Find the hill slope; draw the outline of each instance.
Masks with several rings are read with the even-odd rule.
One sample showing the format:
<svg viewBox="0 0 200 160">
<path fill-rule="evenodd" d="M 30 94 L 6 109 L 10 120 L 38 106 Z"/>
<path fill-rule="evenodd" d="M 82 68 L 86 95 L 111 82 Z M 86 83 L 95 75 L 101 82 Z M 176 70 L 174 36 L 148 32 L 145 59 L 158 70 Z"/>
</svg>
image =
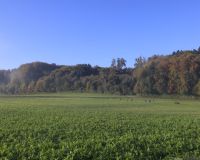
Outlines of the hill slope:
<svg viewBox="0 0 200 160">
<path fill-rule="evenodd" d="M 69 91 L 92 92 L 122 94 L 122 95 L 129 94 L 168 94 L 191 95 L 200 95 L 200 51 L 195 50 L 191 51 L 181 51 L 173 52 L 173 54 L 165 56 L 153 56 L 147 59 L 141 57 L 137 58 L 135 63 L 134 68 L 126 68 L 126 62 L 122 57 L 112 61 L 111 67 L 99 67 L 97 66 L 93 67 L 88 64 L 80 64 L 73 66 L 60 65 L 43 63 L 44 62 L 35 62 L 22 65 L 18 68 L 13 70 L 0 70 L 0 92 L 8 94 L 30 93 L 37 92 L 54 92 Z"/>
</svg>

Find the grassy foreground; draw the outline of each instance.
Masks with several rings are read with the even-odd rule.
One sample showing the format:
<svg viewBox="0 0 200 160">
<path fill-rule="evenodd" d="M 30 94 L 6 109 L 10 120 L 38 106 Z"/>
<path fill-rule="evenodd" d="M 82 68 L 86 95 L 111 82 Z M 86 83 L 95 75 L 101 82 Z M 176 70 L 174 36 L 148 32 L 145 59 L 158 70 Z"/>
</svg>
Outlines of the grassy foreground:
<svg viewBox="0 0 200 160">
<path fill-rule="evenodd" d="M 179 158 L 188 159 L 200 157 L 200 101 L 194 100 L 182 100 L 158 99 L 154 99 L 130 97 L 121 97 L 97 95 L 72 94 L 50 95 L 42 95 L 10 97 L 0 97 L 0 159 L 10 159 L 14 160 L 21 159 L 27 160 L 42 159 L 46 160 L 51 159 L 56 159 L 60 160 L 65 159 L 144 159 L 172 159 Z"/>
</svg>

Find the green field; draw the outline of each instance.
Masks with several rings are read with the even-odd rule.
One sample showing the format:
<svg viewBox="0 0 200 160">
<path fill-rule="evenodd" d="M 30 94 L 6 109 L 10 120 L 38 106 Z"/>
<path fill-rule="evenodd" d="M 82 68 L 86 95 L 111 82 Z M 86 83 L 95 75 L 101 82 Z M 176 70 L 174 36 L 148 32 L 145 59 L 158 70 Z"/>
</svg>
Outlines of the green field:
<svg viewBox="0 0 200 160">
<path fill-rule="evenodd" d="M 27 160 L 42 159 L 47 160 L 52 159 L 56 159 L 60 160 L 65 159 L 106 159 L 149 159 L 190 159 L 200 157 L 200 101 L 196 100 L 184 100 L 131 97 L 123 97 L 89 94 L 48 94 L 46 95 L 0 97 L 0 159 L 8 159 L 15 160 L 22 159 Z"/>
</svg>

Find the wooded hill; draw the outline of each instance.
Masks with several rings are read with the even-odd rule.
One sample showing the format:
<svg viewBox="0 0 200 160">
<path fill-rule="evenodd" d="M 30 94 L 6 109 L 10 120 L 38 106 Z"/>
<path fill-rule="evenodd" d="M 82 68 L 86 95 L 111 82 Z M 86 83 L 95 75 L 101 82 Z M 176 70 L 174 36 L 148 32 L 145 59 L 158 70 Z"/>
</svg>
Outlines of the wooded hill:
<svg viewBox="0 0 200 160">
<path fill-rule="evenodd" d="M 93 67 L 89 64 L 80 64 L 73 66 L 50 64 L 39 62 L 35 62 L 22 65 L 19 68 L 11 70 L 0 70 L 0 92 L 6 94 L 36 93 L 39 92 L 58 92 L 67 91 L 90 92 L 108 93 L 126 95 L 139 94 L 143 95 L 150 94 L 156 94 L 160 95 L 165 94 L 192 95 L 200 95 L 200 48 L 199 50 L 187 51 L 180 51 L 174 52 L 170 55 L 162 56 L 155 55 L 147 59 L 141 57 L 137 58 L 133 68 L 126 68 L 126 60 L 122 58 L 113 59 L 110 67 L 103 67 L 95 66 Z"/>
</svg>

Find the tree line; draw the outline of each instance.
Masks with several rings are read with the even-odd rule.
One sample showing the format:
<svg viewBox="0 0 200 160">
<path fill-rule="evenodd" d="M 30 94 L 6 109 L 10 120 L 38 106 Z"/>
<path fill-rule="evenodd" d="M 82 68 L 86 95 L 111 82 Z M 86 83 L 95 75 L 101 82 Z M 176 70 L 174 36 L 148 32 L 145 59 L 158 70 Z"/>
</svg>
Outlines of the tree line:
<svg viewBox="0 0 200 160">
<path fill-rule="evenodd" d="M 0 70 L 0 92 L 6 94 L 22 94 L 27 93 L 50 92 L 76 91 L 79 92 L 90 92 L 107 93 L 125 95 L 129 95 L 138 94 L 143 95 L 154 94 L 161 95 L 166 94 L 189 95 L 200 95 L 200 49 L 196 50 L 188 51 L 176 51 L 169 55 L 155 55 L 146 59 L 142 57 L 137 58 L 133 67 L 131 68 L 126 67 L 126 60 L 123 58 L 112 59 L 110 67 L 91 66 L 90 64 L 80 64 L 73 66 L 51 64 L 40 62 L 35 62 L 22 65 L 19 68 L 11 70 Z"/>
</svg>

